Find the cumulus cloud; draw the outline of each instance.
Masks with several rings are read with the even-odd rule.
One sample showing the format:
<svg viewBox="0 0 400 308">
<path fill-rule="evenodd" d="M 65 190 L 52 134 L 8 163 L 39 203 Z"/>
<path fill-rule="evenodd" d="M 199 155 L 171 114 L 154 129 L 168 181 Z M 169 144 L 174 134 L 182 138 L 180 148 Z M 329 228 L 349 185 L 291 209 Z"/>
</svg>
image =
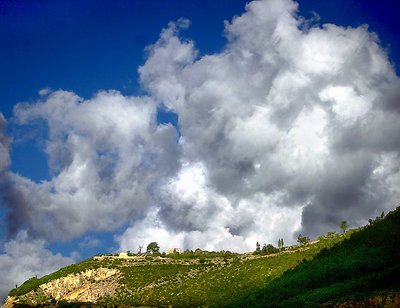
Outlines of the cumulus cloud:
<svg viewBox="0 0 400 308">
<path fill-rule="evenodd" d="M 38 91 L 38 94 L 41 96 L 45 96 L 49 94 L 50 92 L 51 94 L 51 89 L 48 87 L 46 87 Z"/>
<path fill-rule="evenodd" d="M 26 231 L 20 231 L 16 237 L 16 238 L 6 243 L 4 247 L 5 253 L 0 255 L 0 275 L 2 279 L 0 281 L 0 300 L 2 300 L 6 297 L 9 290 L 22 283 L 27 279 L 35 276 L 40 277 L 59 269 L 61 267 L 71 264 L 75 261 L 72 257 L 65 257 L 59 254 L 54 254 L 45 248 L 44 241 L 40 240 L 33 240 L 29 238 Z"/>
<path fill-rule="evenodd" d="M 183 163 L 182 168 L 178 174 L 167 182 L 161 189 L 157 208 L 148 215 L 143 221 L 128 228 L 122 235 L 116 238 L 121 250 L 133 250 L 140 245 L 146 245 L 152 241 L 158 241 L 162 250 L 169 247 L 180 247 L 185 249 L 228 250 L 241 252 L 253 250 L 256 242 L 262 239 L 274 244 L 280 237 L 291 238 L 292 228 L 300 229 L 301 205 L 285 208 L 281 206 L 283 195 L 278 193 L 268 195 L 256 194 L 250 198 L 240 198 L 236 203 L 215 191 L 208 181 L 208 172 L 202 163 Z M 289 224 L 291 228 L 287 228 Z"/>
<path fill-rule="evenodd" d="M 140 69 L 142 83 L 157 100 L 178 114 L 183 152 L 186 160 L 193 164 L 201 162 L 207 172 L 208 187 L 212 188 L 212 193 L 206 192 L 207 198 L 188 199 L 173 184 L 167 187 L 176 197 L 164 197 L 158 217 L 173 230 L 204 232 L 218 220 L 220 227 L 228 227 L 229 223 L 219 217 L 233 209 L 247 223 L 239 229 L 241 235 L 255 231 L 263 235 L 263 229 L 244 211 L 240 211 L 240 204 L 259 196 L 271 201 L 258 207 L 250 204 L 257 216 L 264 212 L 275 213 L 268 206 L 270 202 L 279 211 L 301 208 L 302 230 L 289 226 L 291 232 L 303 231 L 312 236 L 338 226 L 340 220 L 346 219 L 354 226 L 381 211 L 393 208 L 398 197 L 399 175 L 399 152 L 400 118 L 396 107 L 399 103 L 398 88 L 399 80 L 375 34 L 369 32 L 367 25 L 354 28 L 337 26 L 332 24 L 312 25 L 297 15 L 297 2 L 286 1 L 252 1 L 246 7 L 246 12 L 224 26 L 228 44 L 222 52 L 197 58 L 194 42 L 180 39 L 176 26 L 163 31 L 158 42 L 151 47 L 148 60 Z M 221 210 L 221 202 L 212 195 L 221 196 L 230 205 Z M 279 202 L 272 197 L 279 195 Z"/>
<path fill-rule="evenodd" d="M 6 170 L 9 163 L 8 140 L 4 134 L 0 135 L 0 165 L 5 171 L 7 183 L 1 194 L 9 209 L 8 225 L 10 235 L 14 237 L 24 228 L 32 238 L 51 240 L 72 238 L 90 231 L 114 230 L 118 227 L 129 225 L 116 239 L 122 250 L 134 250 L 155 240 L 164 248 L 171 247 L 237 250 L 253 250 L 256 241 L 274 243 L 283 236 L 286 243 L 292 243 L 300 231 L 311 237 L 337 228 L 341 220 L 347 220 L 351 226 L 363 225 L 369 217 L 394 208 L 400 195 L 400 108 L 399 81 L 376 35 L 365 26 L 354 28 L 330 24 L 320 25 L 306 20 L 297 14 L 298 4 L 290 0 L 261 0 L 248 3 L 245 12 L 225 24 L 226 46 L 221 52 L 200 57 L 193 41 L 180 38 L 179 32 L 191 23 L 183 18 L 163 29 L 158 40 L 147 49 L 148 60 L 139 69 L 141 85 L 149 92 L 147 97 L 126 97 L 115 91 L 101 91 L 93 98 L 84 100 L 74 93 L 63 91 L 47 92 L 36 103 L 16 105 L 15 117 L 20 125 L 30 124 L 37 120 L 46 121 L 48 129 L 44 146 L 51 173 L 51 180 L 36 183 Z M 156 114 L 159 107 L 178 114 L 179 136 L 174 126 L 156 124 Z M 4 128 L 5 122 L 1 117 L 0 128 Z"/>
<path fill-rule="evenodd" d="M 26 229 L 32 236 L 49 240 L 68 239 L 82 234 L 89 230 L 99 231 L 110 230 L 130 221 L 142 218 L 151 204 L 150 197 L 160 178 L 166 177 L 179 166 L 176 129 L 169 125 L 157 126 L 155 122 L 156 105 L 148 98 L 128 98 L 115 91 L 99 92 L 94 98 L 84 101 L 72 92 L 56 91 L 43 100 L 31 105 L 20 104 L 15 107 L 15 116 L 21 125 L 29 123 L 37 119 L 46 121 L 48 128 L 48 137 L 45 150 L 52 175 L 51 180 L 37 183 L 13 173 L 9 174 L 9 188 L 3 192 L 3 197 L 10 210 L 9 217 L 9 230 L 11 235 L 16 234 L 20 228 Z"/>
</svg>

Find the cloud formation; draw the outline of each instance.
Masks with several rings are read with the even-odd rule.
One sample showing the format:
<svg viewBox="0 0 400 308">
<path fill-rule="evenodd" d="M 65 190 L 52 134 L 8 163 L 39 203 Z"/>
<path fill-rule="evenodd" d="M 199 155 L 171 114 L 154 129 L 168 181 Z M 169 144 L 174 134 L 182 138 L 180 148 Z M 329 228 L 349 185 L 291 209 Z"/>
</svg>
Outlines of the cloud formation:
<svg viewBox="0 0 400 308">
<path fill-rule="evenodd" d="M 349 220 L 352 225 L 357 225 L 380 210 L 392 209 L 398 199 L 399 170 L 398 166 L 400 125 L 398 88 L 399 80 L 377 38 L 366 26 L 355 28 L 332 25 L 313 26 L 297 15 L 297 3 L 288 1 L 253 1 L 246 6 L 246 12 L 224 26 L 228 43 L 223 52 L 196 59 L 195 43 L 180 40 L 176 27 L 164 30 L 158 42 L 152 46 L 149 59 L 140 69 L 142 83 L 159 102 L 178 114 L 184 157 L 191 162 L 201 162 L 207 171 L 208 186 L 228 200 L 233 212 L 239 208 L 239 204 L 260 195 L 268 201 L 273 196 L 280 196 L 272 202 L 280 209 L 302 208 L 302 231 L 313 236 L 337 226 L 341 219 Z M 187 231 L 192 212 L 173 209 L 177 205 L 175 201 L 161 208 L 160 215 L 164 221 Z M 262 228 L 258 229 L 253 218 L 244 212 L 239 212 L 241 219 L 249 221 L 241 229 L 241 235 L 253 229 L 264 235 Z M 218 209 L 211 200 L 207 203 L 211 209 L 209 217 L 217 217 L 214 210 Z M 268 204 L 263 204 L 254 216 L 268 210 Z M 169 189 L 181 196 L 178 188 L 170 185 Z M 210 223 L 204 225 L 200 220 L 201 228 L 207 229 Z M 202 230 L 195 225 L 190 230 Z M 188 205 L 191 210 L 197 207 Z"/>
<path fill-rule="evenodd" d="M 6 243 L 4 247 L 5 254 L 0 254 L 0 275 L 2 278 L 0 281 L 0 300 L 3 300 L 6 296 L 10 289 L 22 283 L 26 280 L 32 277 L 40 277 L 50 273 L 62 267 L 66 266 L 75 262 L 74 258 L 70 257 L 65 257 L 60 254 L 54 254 L 45 248 L 45 244 L 43 240 L 35 240 L 29 239 L 26 231 L 20 231 L 16 237 L 16 238 Z"/>
<path fill-rule="evenodd" d="M 179 164 L 177 160 L 176 131 L 171 125 L 156 126 L 155 119 L 156 105 L 148 98 L 126 98 L 116 91 L 100 92 L 92 99 L 85 101 L 71 92 L 57 91 L 48 96 L 45 100 L 31 105 L 20 104 L 15 107 L 15 115 L 20 124 L 26 124 L 38 119 L 46 121 L 48 128 L 48 137 L 45 150 L 53 176 L 51 180 L 36 183 L 15 174 L 9 175 L 12 188 L 5 192 L 4 197 L 10 208 L 10 214 L 14 227 L 9 229 L 11 234 L 16 233 L 23 226 L 31 235 L 48 240 L 68 239 L 82 234 L 89 230 L 98 231 L 111 230 L 124 224 L 127 220 L 131 222 L 144 216 L 151 204 L 150 197 L 153 187 L 161 179 L 174 172 Z"/>
<path fill-rule="evenodd" d="M 182 19 L 175 23 L 171 22 L 161 33 L 158 41 L 147 48 L 148 59 L 139 69 L 141 86 L 149 92 L 146 97 L 126 97 L 115 91 L 101 91 L 93 98 L 85 101 L 74 93 L 65 91 L 43 92 L 39 101 L 33 104 L 20 104 L 15 107 L 15 117 L 20 125 L 44 121 L 48 128 L 45 151 L 52 176 L 50 180 L 37 183 L 9 171 L 9 142 L 4 133 L 0 134 L 0 168 L 2 172 L 2 198 L 9 210 L 8 225 L 11 241 L 24 229 L 31 238 L 41 241 L 55 241 L 80 236 L 86 232 L 112 230 L 128 224 L 127 228 L 115 238 L 121 249 L 135 251 L 138 247 L 156 239 L 164 249 L 168 246 L 241 251 L 253 249 L 256 241 L 276 244 L 278 238 L 284 237 L 286 243 L 292 243 L 300 231 L 311 237 L 337 228 L 341 220 L 347 220 L 350 226 L 359 226 L 371 217 L 395 207 L 400 195 L 400 82 L 376 35 L 365 26 L 354 28 L 337 26 L 332 24 L 316 25 L 297 15 L 297 3 L 290 0 L 251 1 L 242 15 L 225 24 L 226 46 L 221 52 L 200 57 L 193 41 L 181 39 L 179 32 L 189 26 L 189 21 Z M 164 108 L 178 115 L 179 136 L 173 125 L 159 125 L 156 120 L 157 108 Z M 5 120 L 1 116 L 0 127 L 4 132 Z"/>
</svg>

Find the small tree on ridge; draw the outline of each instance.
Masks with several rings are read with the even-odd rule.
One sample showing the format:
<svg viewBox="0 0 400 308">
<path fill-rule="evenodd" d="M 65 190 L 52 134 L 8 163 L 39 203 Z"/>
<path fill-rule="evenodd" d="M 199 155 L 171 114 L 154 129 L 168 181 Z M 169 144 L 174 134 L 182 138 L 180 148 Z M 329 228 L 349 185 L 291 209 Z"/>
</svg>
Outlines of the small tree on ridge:
<svg viewBox="0 0 400 308">
<path fill-rule="evenodd" d="M 346 232 L 347 226 L 347 221 L 342 221 L 340 225 L 340 228 L 343 232 L 344 234 Z"/>
<path fill-rule="evenodd" d="M 147 249 L 146 248 L 147 253 L 151 253 L 154 254 L 159 253 L 159 248 L 160 250 L 159 244 L 158 246 L 157 242 L 150 242 L 152 243 L 148 244 Z"/>
<path fill-rule="evenodd" d="M 257 254 L 260 254 L 261 251 L 260 244 L 257 240 L 256 247 L 255 253 Z"/>
<path fill-rule="evenodd" d="M 301 234 L 300 233 L 297 239 L 297 242 L 304 245 L 305 244 L 309 242 L 311 240 L 308 237 L 304 236 Z"/>
</svg>

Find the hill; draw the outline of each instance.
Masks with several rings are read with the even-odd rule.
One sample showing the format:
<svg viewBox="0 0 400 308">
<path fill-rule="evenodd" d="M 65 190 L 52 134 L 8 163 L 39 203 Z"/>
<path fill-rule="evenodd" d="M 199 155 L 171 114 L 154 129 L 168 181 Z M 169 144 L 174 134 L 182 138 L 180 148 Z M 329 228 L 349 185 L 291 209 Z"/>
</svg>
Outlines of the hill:
<svg viewBox="0 0 400 308">
<path fill-rule="evenodd" d="M 370 224 L 339 244 L 328 249 L 324 249 L 310 260 L 305 260 L 297 267 L 287 271 L 280 277 L 267 286 L 243 300 L 237 300 L 236 307 L 317 307 L 321 305 L 329 306 L 335 304 L 342 303 L 349 306 L 353 303 L 359 303 L 359 307 L 387 307 L 400 307 L 400 207 L 385 217 L 382 215 L 374 220 L 370 220 Z"/>
<path fill-rule="evenodd" d="M 330 247 L 343 240 L 350 235 L 322 238 L 318 241 L 300 246 L 286 247 L 284 251 L 269 255 L 237 254 L 226 252 L 211 252 L 197 251 L 192 253 L 176 254 L 168 257 L 152 256 L 139 256 L 123 259 L 116 257 L 97 257 L 63 268 L 56 272 L 41 278 L 31 278 L 17 288 L 10 291 L 7 303 L 13 303 L 14 307 L 22 305 L 33 305 L 73 302 L 77 303 L 90 302 L 100 305 L 113 304 L 135 306 L 157 306 L 172 305 L 176 307 L 199 306 L 228 306 L 238 299 L 242 299 L 265 286 L 288 269 L 296 266 L 304 259 L 309 260 L 324 248 Z"/>
<path fill-rule="evenodd" d="M 5 306 L 42 306 L 72 304 L 133 306 L 214 307 L 310 307 L 322 305 L 332 306 L 338 303 L 345 303 L 385 299 L 393 303 L 400 302 L 400 297 L 394 298 L 400 289 L 399 279 L 400 275 L 400 208 L 383 217 L 379 217 L 367 226 L 357 230 L 352 230 L 343 235 L 325 236 L 308 244 L 289 247 L 277 253 L 267 255 L 237 254 L 226 252 L 207 252 L 198 250 L 190 253 L 174 254 L 167 257 L 146 255 L 121 258 L 114 256 L 95 257 L 67 267 L 44 277 L 30 279 L 16 289 L 11 290 Z M 388 299 L 382 296 L 394 295 Z"/>
</svg>

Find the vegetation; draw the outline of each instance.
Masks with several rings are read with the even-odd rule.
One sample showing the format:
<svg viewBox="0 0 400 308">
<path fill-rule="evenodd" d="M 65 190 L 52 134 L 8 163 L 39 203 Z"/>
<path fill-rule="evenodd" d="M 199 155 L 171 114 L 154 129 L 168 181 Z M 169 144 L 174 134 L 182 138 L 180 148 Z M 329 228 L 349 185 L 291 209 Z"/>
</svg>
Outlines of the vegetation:
<svg viewBox="0 0 400 308">
<path fill-rule="evenodd" d="M 49 281 L 63 277 L 69 274 L 73 274 L 85 271 L 91 268 L 98 268 L 102 266 L 96 261 L 89 259 L 82 262 L 65 267 L 55 272 L 40 278 L 33 277 L 24 282 L 21 286 L 11 290 L 9 293 L 10 296 L 17 296 L 25 294 L 32 290 L 36 290 L 41 284 L 49 282 Z M 113 264 L 107 262 L 109 267 Z"/>
<path fill-rule="evenodd" d="M 371 221 L 369 226 L 365 227 L 359 232 L 352 232 L 351 237 L 343 242 L 328 249 L 324 249 L 311 260 L 304 260 L 298 267 L 288 270 L 280 277 L 264 288 L 248 297 L 243 301 L 237 301 L 236 305 L 242 307 L 262 307 L 266 306 L 277 307 L 316 307 L 325 303 L 337 303 L 351 301 L 359 301 L 391 292 L 400 292 L 400 207 L 397 210 L 389 213 L 385 219 L 382 215 Z"/>
<path fill-rule="evenodd" d="M 341 229 L 343 233 L 345 233 L 347 228 L 347 221 L 342 221 L 340 225 L 340 229 Z"/>
<path fill-rule="evenodd" d="M 197 248 L 195 251 L 189 250 L 184 251 L 183 253 L 178 253 L 170 254 L 169 253 L 168 258 L 176 260 L 192 260 L 199 259 L 197 260 L 203 259 L 210 262 L 214 259 L 217 258 L 223 258 L 225 259 L 230 258 L 234 258 L 235 256 L 239 256 L 239 254 L 230 252 L 231 251 L 226 251 L 222 250 L 218 252 L 212 251 L 207 251 Z"/>
<path fill-rule="evenodd" d="M 283 238 L 280 238 L 278 241 L 278 247 L 281 251 L 282 250 L 284 246 L 284 242 Z"/>
<path fill-rule="evenodd" d="M 261 252 L 262 255 L 273 254 L 278 253 L 279 251 L 279 249 L 270 244 L 266 245 L 267 244 L 264 244 L 262 249 Z"/>
<path fill-rule="evenodd" d="M 297 241 L 299 244 L 303 244 L 303 245 L 309 242 L 311 240 L 308 237 L 304 236 L 301 234 L 300 234 L 297 239 Z"/>
<path fill-rule="evenodd" d="M 276 255 L 266 256 L 241 255 L 224 252 L 203 252 L 198 250 L 192 254 L 186 251 L 186 256 L 178 255 L 173 256 L 183 258 L 174 260 L 185 261 L 185 263 L 171 264 L 155 264 L 151 266 L 133 266 L 120 268 L 124 275 L 122 282 L 124 286 L 118 298 L 106 299 L 100 303 L 105 305 L 109 304 L 128 305 L 163 306 L 171 305 L 175 307 L 208 306 L 217 307 L 228 306 L 234 303 L 234 299 L 242 299 L 263 287 L 275 278 L 280 276 L 286 269 L 294 267 L 304 259 L 309 260 L 325 247 L 329 247 L 342 240 L 342 237 L 327 240 L 305 247 L 294 247 L 292 252 L 282 252 Z"/>
<path fill-rule="evenodd" d="M 198 249 L 194 251 L 189 250 L 164 257 L 158 253 L 138 257 L 134 260 L 107 259 L 101 260 L 87 260 L 38 279 L 32 278 L 19 287 L 11 291 L 10 295 L 20 295 L 36 289 L 41 284 L 68 274 L 84 271 L 90 268 L 104 267 L 117 268 L 122 274 L 119 279 L 118 293 L 114 296 L 100 299 L 97 304 L 101 306 L 137 306 L 210 307 L 266 307 L 311 307 L 329 303 L 351 303 L 355 301 L 362 301 L 366 303 L 400 301 L 399 293 L 400 287 L 400 208 L 385 218 L 381 216 L 371 221 L 369 225 L 359 230 L 350 230 L 342 234 L 332 232 L 320 237 L 318 241 L 309 242 L 307 237 L 299 236 L 301 245 L 283 248 L 283 239 L 278 241 L 278 248 L 264 244 L 262 249 L 258 243 L 259 253 L 238 254 L 227 251 L 211 252 Z"/>
<path fill-rule="evenodd" d="M 147 249 L 147 253 L 158 254 L 160 249 L 160 248 L 157 242 L 150 242 L 152 243 L 148 244 Z"/>
<path fill-rule="evenodd" d="M 325 237 L 330 238 L 334 237 L 335 235 L 336 237 L 336 232 L 334 231 L 328 231 L 325 236 Z"/>
<path fill-rule="evenodd" d="M 279 252 L 281 250 L 271 245 L 273 244 L 268 244 L 268 245 L 264 243 L 262 248 L 260 248 L 260 245 L 258 241 L 256 244 L 256 249 L 253 254 L 256 255 L 264 255 L 275 254 Z M 281 243 L 281 238 L 278 242 L 278 247 L 283 248 L 283 238 Z"/>
<path fill-rule="evenodd" d="M 64 268 L 57 272 L 34 281 L 28 281 L 10 293 L 10 295 L 20 295 L 36 289 L 41 284 L 66 275 L 70 273 L 76 273 L 94 267 L 105 267 L 118 268 L 122 273 L 119 292 L 115 297 L 102 299 L 98 304 L 103 305 L 138 305 L 149 306 L 172 305 L 176 307 L 199 306 L 223 306 L 232 304 L 235 299 L 243 299 L 265 286 L 288 269 L 296 266 L 304 259 L 309 260 L 322 249 L 333 245 L 343 240 L 344 236 L 329 239 L 325 239 L 317 243 L 303 246 L 295 246 L 286 251 L 281 252 L 271 245 L 267 245 L 267 250 L 273 247 L 278 253 L 270 255 L 238 254 L 227 251 L 213 252 L 198 250 L 192 251 L 188 250 L 183 253 L 169 255 L 165 258 L 152 255 L 148 255 L 143 259 L 135 261 L 112 259 L 107 259 L 100 261 L 87 260 L 81 263 Z"/>
</svg>

